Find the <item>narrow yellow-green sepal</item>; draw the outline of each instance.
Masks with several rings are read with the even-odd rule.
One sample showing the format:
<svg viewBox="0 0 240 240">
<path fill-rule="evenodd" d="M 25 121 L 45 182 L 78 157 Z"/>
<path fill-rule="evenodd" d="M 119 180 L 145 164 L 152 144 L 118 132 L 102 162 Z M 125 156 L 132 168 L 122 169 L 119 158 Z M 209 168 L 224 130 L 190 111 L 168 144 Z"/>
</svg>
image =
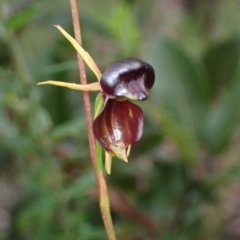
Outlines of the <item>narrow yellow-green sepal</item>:
<svg viewBox="0 0 240 240">
<path fill-rule="evenodd" d="M 102 75 L 96 64 L 88 53 L 88 52 L 85 51 L 73 37 L 68 34 L 65 30 L 58 25 L 54 25 L 70 42 L 77 51 L 81 56 L 86 63 L 96 76 L 99 81 Z"/>
<path fill-rule="evenodd" d="M 113 157 L 111 153 L 107 151 L 105 151 L 105 167 L 106 171 L 110 176 L 111 172 L 112 160 L 112 156 Z"/>
<path fill-rule="evenodd" d="M 48 81 L 40 82 L 36 85 L 43 85 L 48 84 L 58 86 L 64 87 L 76 90 L 85 91 L 92 91 L 90 92 L 100 91 L 101 89 L 100 83 L 98 82 L 96 82 L 88 84 L 79 84 L 63 82 L 59 81 L 49 80 Z"/>
</svg>

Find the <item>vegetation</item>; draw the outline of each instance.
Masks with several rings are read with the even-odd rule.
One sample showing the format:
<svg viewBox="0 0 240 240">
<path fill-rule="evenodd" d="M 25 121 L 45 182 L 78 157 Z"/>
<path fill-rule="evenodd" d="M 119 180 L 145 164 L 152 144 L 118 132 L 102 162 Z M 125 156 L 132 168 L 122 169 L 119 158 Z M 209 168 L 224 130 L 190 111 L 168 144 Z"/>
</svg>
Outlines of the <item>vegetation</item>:
<svg viewBox="0 0 240 240">
<path fill-rule="evenodd" d="M 239 39 L 240 3 L 236 0 L 205 1 L 197 0 L 177 1 L 93 0 L 89 1 L 79 0 L 79 5 L 84 49 L 88 51 L 103 72 L 112 61 L 130 57 L 139 58 L 148 62 L 155 68 L 156 80 L 147 102 L 134 102 L 141 107 L 144 113 L 144 131 L 142 139 L 132 146 L 128 164 L 115 158 L 112 164 L 111 176 L 106 174 L 109 189 L 113 221 L 118 239 L 128 240 L 161 239 L 200 239 L 240 239 L 240 212 L 238 208 L 240 201 L 240 158 L 240 109 L 239 104 L 240 88 Z M 0 5 L 0 222 L 0 239 L 6 240 L 15 239 L 54 239 L 63 240 L 72 239 L 99 240 L 107 239 L 97 201 L 97 194 L 90 157 L 82 97 L 80 92 L 51 86 L 37 86 L 38 82 L 50 79 L 79 83 L 78 69 L 75 50 L 69 42 L 52 26 L 57 23 L 73 35 L 72 23 L 69 2 L 65 0 L 40 1 L 10 0 L 1 0 Z M 87 69 L 88 82 L 96 82 L 95 75 Z M 97 94 L 93 93 L 91 97 L 92 104 Z"/>
</svg>

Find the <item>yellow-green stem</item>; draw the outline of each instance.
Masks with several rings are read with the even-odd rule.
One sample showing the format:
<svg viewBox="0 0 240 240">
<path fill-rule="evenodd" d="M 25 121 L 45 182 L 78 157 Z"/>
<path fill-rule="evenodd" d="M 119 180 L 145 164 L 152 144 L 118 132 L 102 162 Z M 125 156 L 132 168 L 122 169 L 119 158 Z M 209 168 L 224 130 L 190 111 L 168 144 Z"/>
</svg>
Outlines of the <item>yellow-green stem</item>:
<svg viewBox="0 0 240 240">
<path fill-rule="evenodd" d="M 110 210 L 110 205 L 108 192 L 106 182 L 104 177 L 103 170 L 101 170 L 98 174 L 100 185 L 100 207 L 105 227 L 109 240 L 116 240 L 116 237 L 114 227 L 112 221 Z"/>
</svg>

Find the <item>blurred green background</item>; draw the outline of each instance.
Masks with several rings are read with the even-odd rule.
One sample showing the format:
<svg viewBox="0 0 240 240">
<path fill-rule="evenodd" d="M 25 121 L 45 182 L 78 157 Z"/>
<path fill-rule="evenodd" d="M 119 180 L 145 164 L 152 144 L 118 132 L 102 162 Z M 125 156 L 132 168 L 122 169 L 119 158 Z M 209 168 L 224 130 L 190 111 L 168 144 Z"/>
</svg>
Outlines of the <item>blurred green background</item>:
<svg viewBox="0 0 240 240">
<path fill-rule="evenodd" d="M 240 240 L 240 67 L 239 62 L 240 4 L 239 0 L 118 0 L 79 0 L 84 48 L 89 52 L 102 71 L 114 60 L 130 57 L 136 57 L 147 61 L 154 66 L 156 73 L 156 81 L 148 101 L 138 103 L 143 109 L 145 116 L 144 134 L 140 142 L 133 146 L 128 164 L 116 159 L 113 163 L 112 173 L 107 179 L 110 190 L 113 218 L 118 238 L 122 240 L 183 240 L 188 239 L 203 240 Z M 20 0 L 0 0 L 0 240 L 66 240 L 70 239 L 91 240 L 102 240 L 106 237 L 96 197 L 95 185 L 88 147 L 86 126 L 81 93 L 76 91 L 50 86 L 36 86 L 37 82 L 52 79 L 79 83 L 76 54 L 72 46 L 52 25 L 59 24 L 72 35 L 72 27 L 69 3 L 67 0 L 36 1 Z M 88 69 L 88 81 L 97 81 Z M 97 94 L 91 94 L 92 102 Z"/>
</svg>

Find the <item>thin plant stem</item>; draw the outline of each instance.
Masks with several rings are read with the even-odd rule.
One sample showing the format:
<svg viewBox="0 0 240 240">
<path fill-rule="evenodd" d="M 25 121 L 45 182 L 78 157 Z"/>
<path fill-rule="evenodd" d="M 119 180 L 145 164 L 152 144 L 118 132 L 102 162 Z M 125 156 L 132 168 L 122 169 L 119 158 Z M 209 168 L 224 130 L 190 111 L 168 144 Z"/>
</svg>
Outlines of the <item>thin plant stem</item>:
<svg viewBox="0 0 240 240">
<path fill-rule="evenodd" d="M 91 107 L 90 100 L 88 92 L 83 92 L 83 99 L 86 118 L 87 124 L 88 135 L 90 151 L 95 178 L 98 192 L 98 196 L 101 213 L 106 231 L 109 240 L 116 240 L 116 236 L 113 225 L 110 210 L 109 196 L 108 193 L 107 186 L 102 169 L 100 171 L 97 166 L 96 149 L 95 139 L 93 133 L 92 127 L 93 119 L 92 121 Z M 75 39 L 82 46 L 81 34 L 80 21 L 77 4 L 76 0 L 70 0 L 70 3 L 73 23 Z M 77 54 L 79 67 L 80 83 L 83 84 L 87 84 L 86 72 L 83 60 L 79 53 Z"/>
</svg>

